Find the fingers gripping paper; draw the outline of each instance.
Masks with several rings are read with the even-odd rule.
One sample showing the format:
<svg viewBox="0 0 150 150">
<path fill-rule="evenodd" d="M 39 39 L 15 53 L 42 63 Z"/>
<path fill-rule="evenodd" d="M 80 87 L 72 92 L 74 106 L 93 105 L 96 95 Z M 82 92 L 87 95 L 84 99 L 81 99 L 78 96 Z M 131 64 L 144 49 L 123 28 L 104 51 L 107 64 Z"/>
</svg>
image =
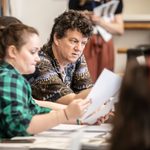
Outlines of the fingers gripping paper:
<svg viewBox="0 0 150 150">
<path fill-rule="evenodd" d="M 85 114 L 81 117 L 82 122 L 88 123 L 90 124 L 96 122 L 96 120 L 102 116 L 104 116 L 112 109 L 114 102 L 112 97 L 116 95 L 119 91 L 121 83 L 122 78 L 118 75 L 106 69 L 105 68 L 97 80 L 94 86 L 89 94 L 87 98 L 92 100 L 90 107 L 89 105 L 88 109 Z"/>
</svg>

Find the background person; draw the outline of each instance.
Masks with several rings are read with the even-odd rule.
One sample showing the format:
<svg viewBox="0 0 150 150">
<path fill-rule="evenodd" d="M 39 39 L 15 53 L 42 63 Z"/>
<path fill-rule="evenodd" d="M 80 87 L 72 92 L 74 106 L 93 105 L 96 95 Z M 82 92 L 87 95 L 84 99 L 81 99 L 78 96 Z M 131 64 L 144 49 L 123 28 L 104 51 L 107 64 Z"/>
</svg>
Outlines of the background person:
<svg viewBox="0 0 150 150">
<path fill-rule="evenodd" d="M 135 63 L 131 62 L 127 67 L 127 69 L 124 75 L 119 98 L 119 102 L 117 104 L 116 111 L 113 123 L 114 128 L 113 128 L 112 132 L 112 136 L 110 141 L 111 145 L 110 150 L 142 150 L 146 150 L 150 149 L 150 117 L 149 119 L 150 113 L 150 67 L 148 66 L 141 66 L 134 62 Z"/>
<path fill-rule="evenodd" d="M 98 7 L 99 6 L 103 7 L 107 5 L 108 7 L 104 10 L 111 10 L 112 6 L 113 5 L 109 5 L 112 0 L 69 0 L 69 9 L 78 10 L 82 11 L 82 13 L 86 15 L 88 19 L 92 21 L 94 29 L 93 31 L 93 35 L 90 39 L 88 43 L 85 48 L 84 53 L 91 76 L 94 82 L 95 82 L 104 68 L 106 68 L 112 71 L 114 71 L 114 47 L 112 38 L 110 38 L 106 40 L 106 31 L 104 35 L 100 32 L 99 27 L 101 27 L 107 31 L 108 33 L 115 34 L 119 34 L 119 35 L 123 34 L 124 30 L 123 19 L 122 10 L 123 12 L 123 4 L 122 0 L 116 0 L 114 1 L 119 1 L 119 3 L 116 10 L 113 15 L 111 11 L 107 11 L 107 13 L 103 13 L 102 12 L 101 17 L 94 14 L 94 8 Z"/>
</svg>

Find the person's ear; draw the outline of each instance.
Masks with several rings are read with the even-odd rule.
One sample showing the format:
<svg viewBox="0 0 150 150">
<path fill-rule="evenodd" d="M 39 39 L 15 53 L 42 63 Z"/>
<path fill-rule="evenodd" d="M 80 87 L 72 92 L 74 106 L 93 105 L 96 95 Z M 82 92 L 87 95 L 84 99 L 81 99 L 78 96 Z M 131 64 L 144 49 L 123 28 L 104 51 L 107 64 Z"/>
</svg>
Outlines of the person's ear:
<svg viewBox="0 0 150 150">
<path fill-rule="evenodd" d="M 55 32 L 54 37 L 54 44 L 57 45 L 59 44 L 59 39 L 57 38 L 57 34 Z"/>
<path fill-rule="evenodd" d="M 8 56 L 11 58 L 16 58 L 16 56 L 18 52 L 17 48 L 13 45 L 12 45 L 8 47 L 8 51 L 6 52 L 8 52 Z"/>
</svg>

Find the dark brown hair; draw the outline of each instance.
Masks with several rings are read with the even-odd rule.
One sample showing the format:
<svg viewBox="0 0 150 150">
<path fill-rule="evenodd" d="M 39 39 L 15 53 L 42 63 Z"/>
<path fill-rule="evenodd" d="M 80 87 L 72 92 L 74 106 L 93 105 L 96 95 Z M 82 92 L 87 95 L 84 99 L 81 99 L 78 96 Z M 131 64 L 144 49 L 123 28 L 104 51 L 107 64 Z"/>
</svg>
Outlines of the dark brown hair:
<svg viewBox="0 0 150 150">
<path fill-rule="evenodd" d="M 22 23 L 20 20 L 14 17 L 10 16 L 1 16 L 0 19 L 0 28 L 1 28 L 5 27 L 11 24 L 18 23 Z"/>
<path fill-rule="evenodd" d="M 48 42 L 44 47 L 47 45 L 47 46 L 51 46 L 53 42 L 54 34 L 56 33 L 57 38 L 59 38 L 59 39 L 63 38 L 68 30 L 76 30 L 82 33 L 82 35 L 86 37 L 90 37 L 92 34 L 92 29 L 93 31 L 92 24 L 85 16 L 84 16 L 79 12 L 78 11 L 70 10 L 71 11 L 66 11 L 59 16 L 55 19 L 54 24 L 52 28 L 51 35 L 50 33 L 50 38 Z"/>
<path fill-rule="evenodd" d="M 20 24 L 15 23 L 17 24 L 12 24 L 2 29 L 0 29 L 0 60 L 2 61 L 4 58 L 5 57 L 7 48 L 11 45 L 14 45 L 18 50 L 25 44 L 26 44 L 27 39 L 29 34 L 37 34 L 38 36 L 38 32 L 35 28 L 22 24 L 18 23 Z"/>
<path fill-rule="evenodd" d="M 116 113 L 113 124 L 114 125 L 114 129 L 112 131 L 111 143 L 111 147 L 110 150 L 146 150 L 150 149 L 150 67 L 146 66 L 142 66 L 132 61 L 132 62 L 128 63 L 128 65 L 122 82 L 120 94 L 119 99 L 119 101 L 116 108 Z"/>
</svg>

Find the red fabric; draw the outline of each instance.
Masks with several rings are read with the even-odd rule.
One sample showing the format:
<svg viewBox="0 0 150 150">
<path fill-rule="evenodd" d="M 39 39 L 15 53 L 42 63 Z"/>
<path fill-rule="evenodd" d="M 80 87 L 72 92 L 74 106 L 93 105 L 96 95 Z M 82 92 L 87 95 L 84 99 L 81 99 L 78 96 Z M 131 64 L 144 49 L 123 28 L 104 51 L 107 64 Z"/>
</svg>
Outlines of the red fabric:
<svg viewBox="0 0 150 150">
<path fill-rule="evenodd" d="M 108 41 L 110 42 L 105 42 L 102 38 L 101 36 L 97 35 L 92 35 L 92 36 L 86 46 L 84 50 L 84 54 L 86 59 L 89 71 L 91 75 L 93 81 L 95 82 L 100 74 L 104 68 L 106 68 L 112 71 L 113 71 L 114 67 L 114 48 L 112 40 Z"/>
<path fill-rule="evenodd" d="M 144 57 L 146 58 L 146 63 L 150 68 L 150 56 L 149 56 Z"/>
</svg>

